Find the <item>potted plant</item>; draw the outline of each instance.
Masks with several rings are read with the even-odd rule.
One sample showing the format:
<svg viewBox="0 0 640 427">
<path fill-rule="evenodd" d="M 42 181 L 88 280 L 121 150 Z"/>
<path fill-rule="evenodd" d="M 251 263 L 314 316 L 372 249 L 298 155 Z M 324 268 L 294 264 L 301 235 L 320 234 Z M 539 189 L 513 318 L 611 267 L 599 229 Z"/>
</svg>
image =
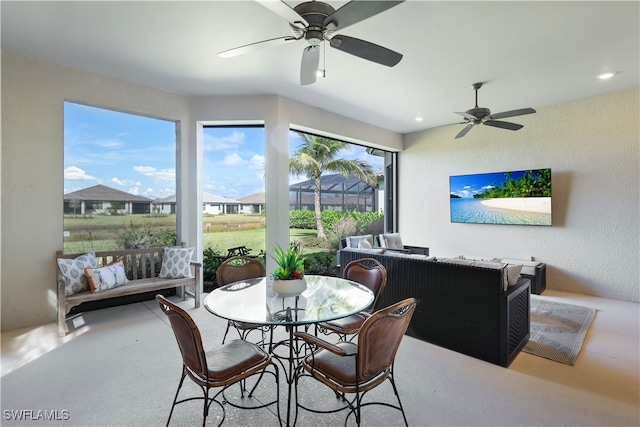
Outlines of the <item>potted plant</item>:
<svg viewBox="0 0 640 427">
<path fill-rule="evenodd" d="M 306 289 L 306 282 L 304 278 L 304 257 L 299 243 L 291 243 L 287 250 L 282 249 L 279 245 L 275 244 L 273 259 L 278 264 L 271 274 L 273 281 L 273 291 L 282 296 L 291 296 L 298 295 Z"/>
</svg>

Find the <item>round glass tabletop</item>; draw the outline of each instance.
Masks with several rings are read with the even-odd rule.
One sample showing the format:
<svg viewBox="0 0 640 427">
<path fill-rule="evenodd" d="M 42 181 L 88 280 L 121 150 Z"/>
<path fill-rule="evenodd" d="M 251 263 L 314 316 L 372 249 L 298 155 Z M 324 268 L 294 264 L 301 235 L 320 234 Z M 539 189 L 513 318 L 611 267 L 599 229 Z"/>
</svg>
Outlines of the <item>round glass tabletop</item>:
<svg viewBox="0 0 640 427">
<path fill-rule="evenodd" d="M 212 291 L 204 300 L 204 306 L 210 312 L 220 317 L 235 321 L 260 324 L 300 325 L 332 320 L 358 313 L 371 305 L 374 299 L 373 293 L 365 286 L 358 283 L 337 277 L 306 275 L 307 289 L 298 296 L 281 296 L 272 291 L 272 280 L 265 278 L 251 279 L 232 283 Z"/>
</svg>

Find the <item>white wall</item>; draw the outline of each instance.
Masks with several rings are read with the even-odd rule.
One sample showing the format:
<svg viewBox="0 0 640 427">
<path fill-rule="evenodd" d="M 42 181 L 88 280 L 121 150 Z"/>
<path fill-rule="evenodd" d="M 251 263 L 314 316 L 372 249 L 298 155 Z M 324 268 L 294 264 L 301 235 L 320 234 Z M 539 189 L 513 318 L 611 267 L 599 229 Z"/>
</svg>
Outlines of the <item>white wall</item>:
<svg viewBox="0 0 640 427">
<path fill-rule="evenodd" d="M 206 121 L 252 120 L 265 123 L 267 172 L 267 204 L 278 208 L 267 210 L 267 242 L 288 243 L 288 216 L 277 212 L 288 212 L 288 132 L 292 123 L 341 135 L 356 141 L 371 141 L 378 146 L 398 150 L 402 144 L 401 135 L 275 96 L 221 98 L 189 98 L 103 76 L 2 51 L 2 84 L 1 211 L 0 262 L 2 331 L 53 322 L 56 314 L 55 252 L 63 248 L 63 104 L 66 100 L 176 121 L 178 144 L 177 194 L 179 198 L 177 215 L 179 239 L 194 247 L 199 260 L 202 256 L 202 183 L 202 123 Z M 49 211 L 43 213 L 42 206 L 50 207 Z"/>
<path fill-rule="evenodd" d="M 482 255 L 527 259 L 533 256 L 536 260 L 547 263 L 547 288 L 638 302 L 640 283 L 640 224 L 639 220 L 640 144 L 639 119 L 640 115 L 639 88 L 538 109 L 538 113 L 511 119 L 525 126 L 521 131 L 514 132 L 483 126 L 475 127 L 463 139 L 453 140 L 462 125 L 447 126 L 405 136 L 405 150 L 399 154 L 399 227 L 406 243 L 429 246 L 433 256 Z M 552 168 L 552 226 L 487 225 L 483 224 L 452 224 L 450 220 L 449 199 L 449 176 L 479 173 L 544 168 Z"/>
<path fill-rule="evenodd" d="M 1 236 L 2 243 L 1 300 L 2 331 L 50 322 L 55 319 L 56 310 L 55 251 L 63 248 L 63 104 L 65 100 L 75 101 L 172 120 L 184 121 L 188 120 L 188 105 L 185 99 L 176 95 L 33 59 L 2 51 L 2 213 Z M 182 238 L 188 242 L 194 238 L 184 229 L 179 229 Z M 184 135 L 179 134 L 180 150 L 186 151 Z"/>
</svg>

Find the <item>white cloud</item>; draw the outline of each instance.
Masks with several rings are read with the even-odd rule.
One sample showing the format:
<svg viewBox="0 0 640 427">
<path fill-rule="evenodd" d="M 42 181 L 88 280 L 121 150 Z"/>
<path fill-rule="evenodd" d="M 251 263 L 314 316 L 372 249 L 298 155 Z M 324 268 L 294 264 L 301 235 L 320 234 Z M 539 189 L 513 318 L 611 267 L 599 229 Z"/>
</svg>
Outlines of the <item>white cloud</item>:
<svg viewBox="0 0 640 427">
<path fill-rule="evenodd" d="M 124 146 L 125 145 L 123 141 L 117 140 L 98 140 L 94 142 L 96 143 L 95 144 L 103 148 L 120 148 Z"/>
<path fill-rule="evenodd" d="M 114 177 L 109 181 L 111 182 L 117 184 L 115 185 L 124 186 L 138 186 L 142 185 L 140 181 L 128 180 L 126 179 L 122 180 L 116 177 Z"/>
<path fill-rule="evenodd" d="M 249 163 L 249 168 L 253 170 L 264 170 L 265 162 L 265 156 L 255 154 L 250 160 Z"/>
<path fill-rule="evenodd" d="M 242 166 L 247 164 L 248 162 L 240 157 L 237 153 L 232 153 L 232 154 L 225 156 L 222 163 L 227 166 Z"/>
<path fill-rule="evenodd" d="M 175 169 L 168 169 L 158 170 L 157 168 L 149 166 L 134 166 L 133 169 L 137 172 L 151 178 L 155 182 L 175 182 Z"/>
<path fill-rule="evenodd" d="M 236 149 L 240 145 L 244 144 L 246 135 L 242 132 L 235 131 L 230 134 L 222 138 L 214 137 L 206 133 L 204 133 L 203 147 L 204 151 L 219 151 L 223 150 Z"/>
<path fill-rule="evenodd" d="M 139 195 L 139 188 L 134 186 L 135 187 L 131 187 L 127 192 L 134 195 Z"/>
<path fill-rule="evenodd" d="M 487 185 L 480 188 L 483 190 L 490 190 L 494 188 L 496 186 L 491 185 Z"/>
<path fill-rule="evenodd" d="M 75 166 L 70 166 L 64 170 L 64 179 L 71 180 L 92 180 L 99 181 L 98 178 L 87 174 L 84 170 L 79 168 Z"/>
</svg>

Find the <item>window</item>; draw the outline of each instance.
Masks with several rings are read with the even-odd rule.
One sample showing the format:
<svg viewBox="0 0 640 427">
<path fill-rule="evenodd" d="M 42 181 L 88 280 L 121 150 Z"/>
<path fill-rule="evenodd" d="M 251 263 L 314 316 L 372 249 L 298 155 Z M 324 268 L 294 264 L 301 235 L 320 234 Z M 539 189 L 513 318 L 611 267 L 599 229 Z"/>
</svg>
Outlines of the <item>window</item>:
<svg viewBox="0 0 640 427">
<path fill-rule="evenodd" d="M 266 244 L 265 227 L 265 181 L 264 128 L 260 126 L 230 126 L 204 126 L 203 134 L 203 249 L 222 255 L 227 255 L 232 248 L 245 247 L 234 254 L 246 253 L 250 255 L 258 255 L 265 251 Z"/>
<path fill-rule="evenodd" d="M 313 250 L 336 250 L 340 239 L 349 235 L 362 234 L 381 234 L 385 228 L 385 213 L 389 206 L 384 196 L 385 192 L 389 187 L 386 176 L 389 164 L 393 163 L 394 158 L 391 153 L 303 132 L 292 130 L 290 134 L 290 150 L 292 170 L 290 177 L 290 224 L 292 237 Z M 308 157 L 314 158 L 314 162 L 305 162 Z"/>
<path fill-rule="evenodd" d="M 174 122 L 125 113 L 68 102 L 64 102 L 64 252 L 71 253 L 148 246 L 175 245 L 176 223 L 175 211 L 176 195 L 175 177 L 176 153 L 176 127 Z"/>
</svg>

